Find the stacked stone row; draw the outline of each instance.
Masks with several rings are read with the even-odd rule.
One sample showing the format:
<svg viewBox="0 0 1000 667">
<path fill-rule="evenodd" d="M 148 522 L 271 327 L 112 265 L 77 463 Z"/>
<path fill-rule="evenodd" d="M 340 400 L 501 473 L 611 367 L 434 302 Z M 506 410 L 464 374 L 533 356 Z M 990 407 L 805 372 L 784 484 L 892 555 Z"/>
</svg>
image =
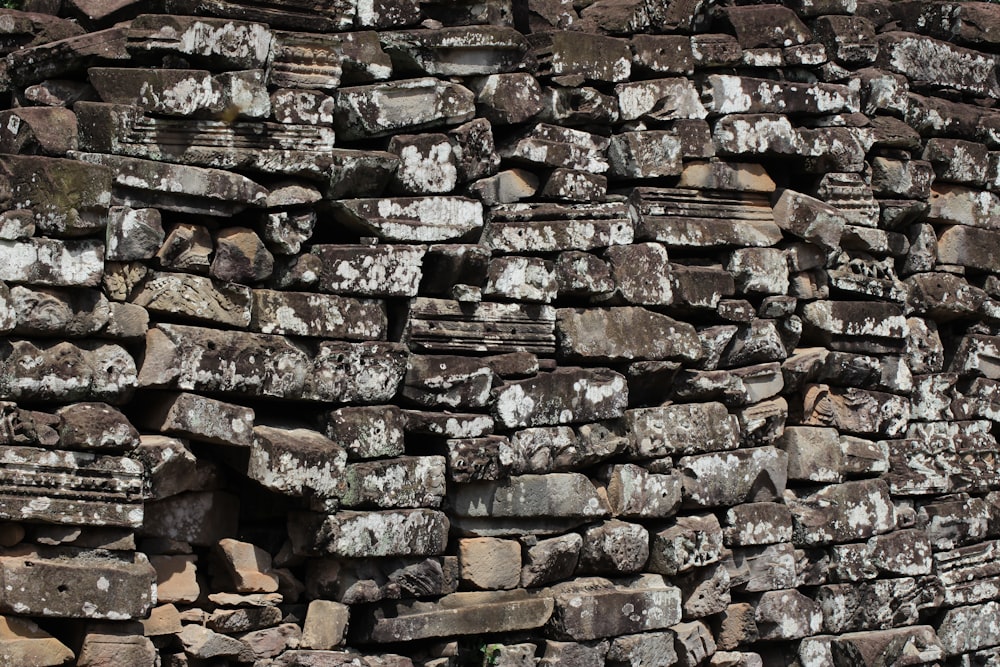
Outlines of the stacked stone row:
<svg viewBox="0 0 1000 667">
<path fill-rule="evenodd" d="M 0 112 L 0 350 L 0 573 L 0 662 L 19 665 L 512 666 L 988 665 L 1000 661 L 1000 519 L 994 430 L 1000 401 L 1000 113 L 994 111 L 1000 6 L 978 3 L 828 0 L 765 5 L 599 0 L 583 8 L 564 2 L 303 2 L 27 0 L 21 10 L 0 10 L 6 111 Z"/>
</svg>

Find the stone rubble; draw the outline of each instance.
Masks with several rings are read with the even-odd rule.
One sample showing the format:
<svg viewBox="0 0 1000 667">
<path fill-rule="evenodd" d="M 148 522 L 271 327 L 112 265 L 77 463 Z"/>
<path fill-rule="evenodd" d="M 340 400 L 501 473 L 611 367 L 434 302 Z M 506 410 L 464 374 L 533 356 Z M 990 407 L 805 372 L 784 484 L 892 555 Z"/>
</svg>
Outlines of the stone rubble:
<svg viewBox="0 0 1000 667">
<path fill-rule="evenodd" d="M 991 2 L 811 0 L 766 4 L 729 0 L 483 0 L 292 0 L 16 0 L 0 11 L 0 665 L 15 667 L 533 667 L 822 667 L 983 666 L 1000 664 L 1000 116 L 1000 6 Z"/>
</svg>

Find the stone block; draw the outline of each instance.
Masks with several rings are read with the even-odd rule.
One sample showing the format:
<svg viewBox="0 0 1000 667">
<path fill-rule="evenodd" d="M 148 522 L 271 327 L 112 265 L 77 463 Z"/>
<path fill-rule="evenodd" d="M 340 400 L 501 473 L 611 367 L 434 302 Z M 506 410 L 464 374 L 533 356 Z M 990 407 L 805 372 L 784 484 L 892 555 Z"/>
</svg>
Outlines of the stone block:
<svg viewBox="0 0 1000 667">
<path fill-rule="evenodd" d="M 684 502 L 687 506 L 698 507 L 730 506 L 750 502 L 761 502 L 781 499 L 787 479 L 787 455 L 782 451 L 773 447 L 762 447 L 683 457 L 676 463 L 684 476 Z"/>
<path fill-rule="evenodd" d="M 459 563 L 462 582 L 475 588 L 489 590 L 518 588 L 521 578 L 521 545 L 516 541 L 485 537 L 483 538 L 467 538 L 459 541 Z"/>
<path fill-rule="evenodd" d="M 201 595 L 201 588 L 197 578 L 197 556 L 191 555 L 153 555 L 148 558 L 156 573 L 157 603 L 195 603 Z"/>
<path fill-rule="evenodd" d="M 473 118 L 475 114 L 475 94 L 463 86 L 425 77 L 364 86 L 338 88 L 336 98 L 335 127 L 339 136 L 346 140 L 385 136 L 406 131 L 410 132 L 447 125 L 458 125 Z"/>
<path fill-rule="evenodd" d="M 509 382 L 494 391 L 493 416 L 507 428 L 553 425 L 581 422 L 590 422 L 621 417 L 628 401 L 626 379 L 613 371 L 576 368 L 560 368 L 552 372 L 539 374 L 529 379 Z M 530 402 L 524 400 L 524 396 L 531 396 L 535 399 Z"/>
<path fill-rule="evenodd" d="M 269 593 L 278 591 L 278 577 L 271 572 L 271 556 L 266 550 L 247 542 L 241 542 L 228 537 L 219 541 L 216 550 L 228 578 L 238 593 Z"/>
<path fill-rule="evenodd" d="M 648 569 L 666 576 L 671 576 L 718 562 L 722 556 L 723 533 L 717 518 L 712 514 L 676 517 L 667 527 L 652 536 Z"/>
<path fill-rule="evenodd" d="M 449 498 L 452 509 L 459 517 L 482 518 L 534 518 L 551 517 L 555 518 L 594 519 L 606 517 L 609 513 L 607 501 L 587 477 L 578 473 L 552 473 L 544 475 L 520 475 L 498 482 L 488 482 L 460 485 L 450 491 Z"/>
<path fill-rule="evenodd" d="M 8 664 L 23 667 L 53 667 L 64 664 L 74 658 L 73 652 L 53 636 L 43 630 L 31 620 L 12 616 L 2 616 L 0 620 L 0 659 Z"/>
<path fill-rule="evenodd" d="M 332 515 L 294 513 L 289 515 L 289 533 L 295 553 L 306 555 L 330 555 L 343 558 L 360 558 L 439 555 L 445 552 L 450 521 L 443 513 L 429 509 L 410 509 L 362 512 L 344 510 Z"/>
<path fill-rule="evenodd" d="M 683 485 L 682 478 L 676 474 L 655 474 L 635 464 L 616 464 L 607 472 L 606 491 L 613 516 L 632 519 L 647 518 L 665 518 L 673 515 L 680 505 Z"/>
<path fill-rule="evenodd" d="M 556 310 L 556 331 L 561 356 L 571 359 L 589 359 L 597 361 L 647 360 L 677 359 L 696 360 L 703 354 L 694 329 L 691 325 L 640 307 L 625 307 L 576 309 L 565 308 Z"/>
<path fill-rule="evenodd" d="M 578 572 L 583 573 L 612 575 L 627 574 L 637 572 L 643 569 L 649 554 L 649 534 L 642 525 L 611 519 L 589 527 L 583 531 L 583 544 L 578 565 Z"/>
<path fill-rule="evenodd" d="M 881 480 L 862 480 L 827 486 L 810 494 L 785 491 L 785 501 L 792 511 L 794 544 L 806 546 L 855 541 L 893 530 L 896 526 L 896 512 L 890 498 L 887 484 Z"/>
<path fill-rule="evenodd" d="M 319 650 L 331 650 L 341 645 L 344 641 L 349 619 L 350 607 L 337 602 L 326 600 L 312 600 L 309 604 L 304 623 L 300 643 L 300 648 Z"/>
<path fill-rule="evenodd" d="M 739 442 L 739 426 L 735 416 L 730 415 L 723 404 L 711 402 L 699 404 L 679 404 L 630 410 L 625 413 L 626 428 L 630 442 L 630 453 L 637 458 L 650 458 L 678 454 L 692 454 L 710 451 L 735 449 Z"/>
<path fill-rule="evenodd" d="M 445 458 L 440 456 L 405 456 L 396 458 L 348 463 L 343 476 L 347 486 L 340 497 L 341 504 L 345 507 L 409 508 L 422 507 L 438 507 L 445 493 Z"/>
<path fill-rule="evenodd" d="M 584 641 L 646 631 L 662 630 L 680 621 L 680 590 L 666 583 L 659 575 L 642 575 L 629 584 L 613 584 L 604 578 L 584 578 L 555 585 L 550 589 L 554 597 L 554 608 L 547 629 L 557 639 Z"/>
</svg>

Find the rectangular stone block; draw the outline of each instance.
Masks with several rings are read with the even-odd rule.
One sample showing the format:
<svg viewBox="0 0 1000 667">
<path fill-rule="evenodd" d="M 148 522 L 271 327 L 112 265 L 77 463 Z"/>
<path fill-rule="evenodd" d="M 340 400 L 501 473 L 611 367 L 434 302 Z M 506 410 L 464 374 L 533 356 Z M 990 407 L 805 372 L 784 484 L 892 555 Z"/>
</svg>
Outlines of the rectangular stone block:
<svg viewBox="0 0 1000 667">
<path fill-rule="evenodd" d="M 601 518 L 609 516 L 607 501 L 601 496 L 593 483 L 584 475 L 577 473 L 552 473 L 544 475 L 524 475 L 512 477 L 498 482 L 487 482 L 457 485 L 450 490 L 449 500 L 454 513 L 461 517 L 480 518 L 562 518 Z"/>
<path fill-rule="evenodd" d="M 320 291 L 355 296 L 395 297 L 416 295 L 422 275 L 422 263 L 426 250 L 426 246 L 394 245 L 365 246 L 361 245 L 331 245 L 322 244 L 311 247 L 311 253 L 322 260 L 323 269 L 319 277 L 318 287 Z"/>
<path fill-rule="evenodd" d="M 553 586 L 554 607 L 548 629 L 556 638 L 577 641 L 585 641 L 640 632 L 665 629 L 681 619 L 681 593 L 677 587 L 669 585 L 659 575 L 644 575 L 627 584 L 612 585 L 609 581 L 598 578 L 580 579 Z"/>
<path fill-rule="evenodd" d="M 323 294 L 256 289 L 252 291 L 252 308 L 249 329 L 260 333 L 354 340 L 385 340 L 387 333 L 387 316 L 385 303 L 379 300 L 354 298 Z"/>
<path fill-rule="evenodd" d="M 887 484 L 881 480 L 861 480 L 826 486 L 811 494 L 787 491 L 784 499 L 792 511 L 795 545 L 808 546 L 855 541 L 893 530 L 896 526 L 896 515 Z"/>
<path fill-rule="evenodd" d="M 402 455 L 404 448 L 404 430 L 406 426 L 405 415 L 395 406 L 367 406 L 345 407 L 334 410 L 324 417 L 324 431 L 326 436 L 344 448 L 350 460 Z"/>
<path fill-rule="evenodd" d="M 272 35 L 266 24 L 211 18 L 147 14 L 134 19 L 127 30 L 127 49 L 131 54 L 179 55 L 197 63 L 224 69 L 244 70 L 265 68 L 270 51 Z"/>
<path fill-rule="evenodd" d="M 0 399 L 19 401 L 56 401 L 65 403 L 77 401 L 102 401 L 118 405 L 128 400 L 137 384 L 135 362 L 129 353 L 121 346 L 94 341 L 43 343 L 39 344 L 21 340 L 6 340 L 0 346 Z"/>
<path fill-rule="evenodd" d="M 598 421 L 623 416 L 628 402 L 627 383 L 622 375 L 609 370 L 566 367 L 540 374 L 528 379 L 510 382 L 498 388 L 494 393 L 493 416 L 507 428 L 527 427 Z M 531 402 L 524 399 L 532 396 Z"/>
<path fill-rule="evenodd" d="M 571 359 L 585 359 L 593 361 L 654 360 L 677 359 L 692 361 L 701 357 L 703 352 L 694 327 L 661 314 L 639 307 L 615 307 L 611 308 L 561 308 L 556 311 L 556 331 L 561 356 Z"/>
<path fill-rule="evenodd" d="M 659 407 L 628 410 L 625 414 L 626 428 L 630 442 L 630 453 L 636 458 L 652 458 L 680 454 L 692 454 L 710 451 L 734 449 L 739 445 L 740 431 L 736 417 L 729 414 L 724 404 L 712 402 L 699 404 L 677 404 Z"/>
<path fill-rule="evenodd" d="M 151 397 L 138 418 L 138 424 L 163 433 L 217 444 L 249 447 L 252 441 L 252 432 L 255 414 L 253 409 L 190 393 L 172 393 Z"/>
<path fill-rule="evenodd" d="M 254 427 L 246 472 L 247 476 L 270 490 L 290 496 L 307 496 L 321 498 L 337 498 L 347 490 L 346 469 L 347 453 L 341 447 L 318 432 L 303 428 L 284 428 L 259 425 Z"/>
<path fill-rule="evenodd" d="M 403 338 L 413 352 L 424 352 L 462 354 L 472 352 L 504 353 L 511 352 L 530 352 L 543 357 L 555 354 L 556 342 L 555 332 L 556 310 L 548 305 L 489 302 L 473 303 L 418 297 L 410 302 Z"/>
<path fill-rule="evenodd" d="M 743 503 L 772 501 L 781 499 L 786 484 L 788 459 L 786 453 L 773 447 L 761 447 L 683 457 L 676 462 L 684 477 L 685 504 L 694 507 L 713 507 L 737 505 Z"/>
<path fill-rule="evenodd" d="M 483 208 L 481 202 L 463 197 L 442 196 L 362 199 L 343 199 L 338 201 L 333 210 L 334 218 L 344 225 L 378 237 L 384 241 L 396 243 L 435 243 L 460 240 L 478 232 L 483 227 Z"/>
<path fill-rule="evenodd" d="M 151 272 L 148 277 L 129 297 L 129 302 L 142 307 L 153 313 L 180 316 L 244 329 L 251 323 L 251 289 L 245 286 L 217 281 L 207 277 L 183 273 Z"/>
<path fill-rule="evenodd" d="M 505 253 L 528 253 L 584 250 L 633 243 L 633 228 L 627 207 L 620 202 L 574 204 L 534 203 L 501 204 L 491 208 L 481 242 L 495 251 Z"/>
<path fill-rule="evenodd" d="M 121 621 L 144 618 L 152 607 L 156 580 L 155 571 L 143 554 L 91 552 L 63 547 L 57 548 L 25 546 L 5 551 L 0 558 L 0 576 L 5 583 L 0 595 L 0 612 L 54 618 L 102 619 Z"/>
<path fill-rule="evenodd" d="M 340 498 L 343 507 L 409 508 L 426 507 L 439 507 L 446 490 L 446 469 L 445 458 L 440 456 L 405 456 L 396 458 L 362 462 L 348 464 L 344 473 L 346 488 Z"/>
<path fill-rule="evenodd" d="M 0 280 L 12 282 L 54 286 L 99 287 L 104 273 L 104 244 L 94 240 L 62 240 L 43 238 L 30 238 L 22 240 L 0 240 Z"/>
<path fill-rule="evenodd" d="M 759 247 L 772 246 L 782 239 L 781 231 L 777 226 L 767 197 L 764 193 L 746 192 L 706 191 L 680 188 L 636 188 L 631 195 L 631 209 L 635 224 L 635 235 L 638 240 L 660 241 L 670 247 L 714 247 L 724 245 Z"/>
<path fill-rule="evenodd" d="M 340 137 L 347 140 L 384 136 L 404 132 L 412 132 L 447 125 L 457 125 L 473 118 L 475 114 L 474 93 L 463 86 L 428 77 L 402 80 L 365 86 L 339 88 L 336 95 L 335 127 Z"/>
<path fill-rule="evenodd" d="M 333 515 L 326 515 L 302 512 L 290 514 L 288 528 L 295 553 L 314 556 L 327 555 L 342 558 L 363 558 L 440 555 L 445 552 L 448 540 L 449 520 L 442 512 L 429 509 L 378 511 L 340 511 Z"/>
</svg>

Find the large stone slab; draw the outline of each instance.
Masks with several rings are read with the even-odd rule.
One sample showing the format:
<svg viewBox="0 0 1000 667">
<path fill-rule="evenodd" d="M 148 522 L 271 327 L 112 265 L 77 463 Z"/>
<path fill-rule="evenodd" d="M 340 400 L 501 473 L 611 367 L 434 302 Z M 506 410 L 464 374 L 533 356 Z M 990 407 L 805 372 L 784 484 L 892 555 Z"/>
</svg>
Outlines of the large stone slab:
<svg viewBox="0 0 1000 667">
<path fill-rule="evenodd" d="M 586 359 L 592 361 L 656 360 L 673 359 L 692 361 L 699 359 L 703 354 L 699 340 L 693 326 L 641 307 L 618 307 L 614 308 L 563 308 L 556 311 L 556 334 L 559 341 L 559 352 L 562 357 L 575 360 Z"/>
<path fill-rule="evenodd" d="M 691 247 L 740 246 L 763 247 L 774 245 L 781 240 L 781 231 L 776 225 L 769 201 L 764 194 L 752 192 L 732 192 L 675 188 L 643 188 L 635 188 L 632 194 L 630 211 L 635 223 L 635 235 L 638 240 L 660 241 L 669 247 Z"/>
<path fill-rule="evenodd" d="M 772 80 L 728 75 L 711 75 L 706 79 L 705 94 L 708 99 L 705 106 L 709 111 L 720 114 L 769 113 L 801 114 L 805 113 L 816 114 L 850 112 L 858 112 L 860 105 L 857 93 L 845 85 L 817 83 L 809 84 L 780 82 Z"/>
<path fill-rule="evenodd" d="M 107 222 L 108 208 L 111 202 L 111 171 L 105 167 L 57 158 L 23 155 L 5 155 L 0 158 L 0 177 L 10 191 L 4 205 L 8 209 L 31 210 L 36 228 L 44 233 L 71 236 L 87 235 L 103 229 Z M 9 124 L 17 124 L 13 119 Z"/>
<path fill-rule="evenodd" d="M 268 194 L 267 190 L 244 176 L 220 170 L 184 165 L 178 165 L 135 158 L 97 153 L 74 153 L 74 157 L 83 161 L 109 167 L 114 175 L 113 203 L 138 208 L 150 207 L 179 212 L 217 216 L 230 216 L 249 207 L 264 206 Z"/>
<path fill-rule="evenodd" d="M 347 454 L 343 448 L 319 433 L 305 428 L 291 428 L 260 425 L 254 427 L 246 475 L 268 489 L 286 495 L 325 498 L 337 498 L 348 489 L 345 477 Z"/>
<path fill-rule="evenodd" d="M 0 345 L 0 398 L 17 401 L 101 401 L 116 404 L 126 401 L 137 384 L 136 367 L 132 356 L 121 346 L 93 341 L 42 343 L 20 340 L 9 340 Z"/>
<path fill-rule="evenodd" d="M 432 31 L 425 30 L 387 31 L 379 32 L 379 38 L 385 51 L 392 59 L 395 67 L 400 73 L 423 74 L 440 77 L 485 75 L 513 71 L 523 67 L 528 45 L 521 33 L 512 28 L 497 26 L 456 27 L 439 28 Z"/>
<path fill-rule="evenodd" d="M 154 313 L 165 315 L 178 315 L 198 320 L 241 328 L 247 327 L 251 320 L 251 289 L 238 284 L 221 282 L 208 277 L 184 273 L 151 272 L 145 281 L 132 292 L 129 301 Z"/>
<path fill-rule="evenodd" d="M 652 458 L 680 454 L 694 454 L 712 451 L 735 449 L 740 442 L 740 429 L 737 417 L 730 414 L 723 404 L 715 402 L 696 404 L 680 404 L 630 410 L 625 413 L 626 428 L 630 442 L 630 453 L 637 458 Z"/>
<path fill-rule="evenodd" d="M 127 30 L 126 48 L 133 54 L 178 55 L 203 66 L 229 70 L 263 69 L 267 63 L 272 41 L 272 35 L 267 24 L 189 16 L 146 14 L 138 17 L 132 21 Z"/>
<path fill-rule="evenodd" d="M 138 377 L 141 386 L 205 392 L 223 391 L 243 395 L 294 398 L 309 400 L 373 403 L 384 402 L 393 396 L 405 370 L 405 349 L 399 344 L 377 343 L 323 342 L 313 354 L 280 336 L 208 329 L 183 325 L 164 324 L 150 330 L 147 335 L 147 351 Z M 267 365 L 259 363 L 260 359 L 268 359 Z"/>
<path fill-rule="evenodd" d="M 0 516 L 9 521 L 37 521 L 72 525 L 138 527 L 143 521 L 144 482 L 145 472 L 142 464 L 129 458 L 101 455 L 89 452 L 61 451 L 22 446 L 0 446 Z"/>
<path fill-rule="evenodd" d="M 252 291 L 252 304 L 250 329 L 262 333 L 348 340 L 385 340 L 387 331 L 387 316 L 384 302 L 371 299 L 360 299 L 333 295 L 258 289 Z"/>
<path fill-rule="evenodd" d="M 334 217 L 343 224 L 377 236 L 384 241 L 408 243 L 433 243 L 459 240 L 479 231 L 483 225 L 483 208 L 480 202 L 462 197 L 441 196 L 437 197 L 413 197 L 343 200 L 338 201 L 334 210 Z"/>
<path fill-rule="evenodd" d="M 304 555 L 328 555 L 343 558 L 369 558 L 399 556 L 422 556 L 443 554 L 447 548 L 449 521 L 445 514 L 431 509 L 377 511 L 340 511 L 333 515 L 306 513 L 294 513 L 289 516 L 289 532 L 295 552 Z"/>
<path fill-rule="evenodd" d="M 557 311 L 548 305 L 492 302 L 467 303 L 445 299 L 418 297 L 410 301 L 403 338 L 413 352 L 465 354 L 471 352 L 503 353 L 514 352 L 528 352 L 544 356 L 553 356 L 556 348 L 555 324 Z"/>
<path fill-rule="evenodd" d="M 146 400 L 136 422 L 144 427 L 163 433 L 218 444 L 242 447 L 250 447 L 252 440 L 255 411 L 250 408 L 190 393 L 181 392 L 164 394 L 150 397 Z"/>
<path fill-rule="evenodd" d="M 318 244 L 311 247 L 311 253 L 322 259 L 322 268 L 318 281 L 318 287 L 321 291 L 354 296 L 380 296 L 384 297 L 415 296 L 422 276 L 422 263 L 427 247 L 418 245 L 338 245 Z"/>
<path fill-rule="evenodd" d="M 362 642 L 402 642 L 437 637 L 529 630 L 543 626 L 552 614 L 553 600 L 551 596 L 532 594 L 520 591 L 458 592 L 444 597 L 435 602 L 407 602 L 391 605 L 375 611 L 369 616 L 352 615 L 350 632 Z"/>
<path fill-rule="evenodd" d="M 1000 87 L 996 75 L 997 60 L 990 55 L 927 37 L 905 32 L 889 32 L 878 35 L 879 52 L 876 65 L 908 77 L 916 88 L 947 88 L 981 96 L 994 96 L 1000 94 Z"/>
<path fill-rule="evenodd" d="M 585 250 L 632 243 L 634 236 L 627 206 L 619 202 L 564 204 L 542 203 L 504 204 L 492 207 L 481 242 L 493 250 L 506 253 L 539 252 L 551 252 L 567 250 Z"/>
<path fill-rule="evenodd" d="M 443 456 L 404 456 L 395 458 L 354 463 L 349 463 L 344 474 L 347 488 L 341 495 L 341 504 L 346 507 L 408 508 L 439 506 L 445 493 L 446 462 Z"/>
<path fill-rule="evenodd" d="M 392 74 L 392 64 L 390 58 L 382 51 L 377 33 L 370 31 L 351 33 L 324 33 L 275 31 L 268 83 L 279 88 L 333 91 L 343 84 L 369 83 L 390 78 Z M 315 19 L 315 12 L 309 12 L 309 19 Z M 312 23 L 306 30 L 314 29 Z M 287 11 L 280 11 L 281 15 L 285 15 Z"/>
<path fill-rule="evenodd" d="M 500 423 L 509 428 L 565 424 L 579 422 L 590 422 L 621 417 L 628 403 L 627 383 L 624 376 L 612 371 L 600 369 L 560 368 L 552 372 L 539 374 L 532 378 L 511 382 L 498 388 L 494 395 L 493 415 Z"/>
<path fill-rule="evenodd" d="M 719 507 L 750 503 L 780 500 L 785 489 L 788 459 L 786 453 L 773 447 L 762 447 L 683 457 L 677 463 L 684 476 L 685 503 L 691 506 L 704 507 Z"/>
<path fill-rule="evenodd" d="M 82 551 L 78 549 L 34 547 L 28 545 L 5 551 L 0 558 L 0 574 L 5 583 L 0 595 L 0 611 L 13 614 L 59 618 L 102 619 L 122 621 L 143 618 L 148 614 L 155 597 L 156 573 L 143 554 Z"/>
<path fill-rule="evenodd" d="M 8 311 L 7 317 L 14 317 L 14 322 L 7 321 L 1 328 L 12 334 L 22 336 L 55 336 L 73 338 L 90 336 L 106 328 L 111 317 L 111 305 L 99 290 L 84 288 L 44 288 L 36 289 L 18 285 L 6 290 L 0 288 L 0 293 Z"/>
<path fill-rule="evenodd" d="M 427 77 L 366 86 L 339 88 L 336 95 L 335 128 L 342 139 L 349 140 L 385 136 L 406 131 L 410 132 L 448 125 L 458 125 L 473 118 L 475 114 L 475 94 L 463 86 Z"/>
<path fill-rule="evenodd" d="M 794 539 L 795 544 L 806 546 L 855 541 L 893 530 L 896 526 L 896 515 L 887 484 L 881 480 L 861 480 L 826 486 L 812 493 L 785 491 L 785 501 L 792 511 Z"/>
<path fill-rule="evenodd" d="M 553 473 L 545 475 L 524 475 L 512 477 L 502 481 L 458 485 L 450 490 L 449 500 L 454 512 L 460 517 L 483 518 L 602 518 L 608 516 L 609 510 L 606 499 L 601 496 L 592 482 L 584 475 L 577 473 Z"/>
<path fill-rule="evenodd" d="M 584 641 L 654 630 L 664 629 L 678 622 L 681 617 L 681 593 L 679 589 L 668 584 L 659 575 L 644 575 L 627 584 L 614 584 L 602 578 L 584 578 L 556 585 L 551 588 L 555 605 L 548 629 L 558 639 Z"/>
<path fill-rule="evenodd" d="M 0 240 L 0 280 L 12 282 L 52 286 L 96 287 L 100 285 L 104 272 L 104 245 L 97 240 L 63 240 L 44 238 L 28 238 L 20 241 L 10 240 Z"/>
</svg>

